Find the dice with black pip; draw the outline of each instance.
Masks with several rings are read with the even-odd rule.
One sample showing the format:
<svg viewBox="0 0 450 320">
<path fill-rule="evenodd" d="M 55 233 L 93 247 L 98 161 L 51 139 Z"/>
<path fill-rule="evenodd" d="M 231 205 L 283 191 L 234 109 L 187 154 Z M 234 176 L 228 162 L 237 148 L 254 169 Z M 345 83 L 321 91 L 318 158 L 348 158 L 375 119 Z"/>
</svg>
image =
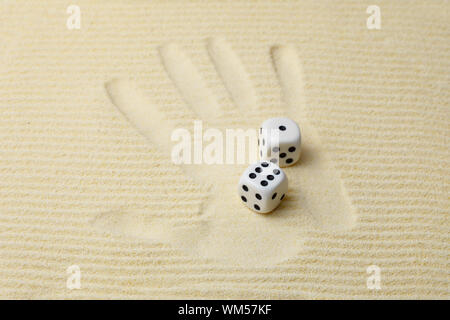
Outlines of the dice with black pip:
<svg viewBox="0 0 450 320">
<path fill-rule="evenodd" d="M 246 206 L 254 211 L 262 213 L 268 213 L 275 209 L 285 197 L 288 190 L 288 180 L 285 174 L 279 166 L 271 162 L 263 161 L 249 166 L 242 175 L 239 182 L 238 193 L 242 201 Z"/>
<path fill-rule="evenodd" d="M 259 130 L 259 138 L 258 140 L 260 157 L 261 161 L 269 161 L 277 164 L 281 167 L 286 167 L 294 164 L 300 159 L 301 143 L 301 133 L 298 124 L 294 121 L 288 118 L 272 118 L 263 122 Z"/>
</svg>

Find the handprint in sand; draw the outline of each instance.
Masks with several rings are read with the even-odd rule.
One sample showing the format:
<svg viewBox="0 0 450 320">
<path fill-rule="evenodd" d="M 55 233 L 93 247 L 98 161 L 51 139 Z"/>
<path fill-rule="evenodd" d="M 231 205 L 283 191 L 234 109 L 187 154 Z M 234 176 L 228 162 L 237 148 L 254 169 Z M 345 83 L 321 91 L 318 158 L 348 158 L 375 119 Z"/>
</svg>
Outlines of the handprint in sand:
<svg viewBox="0 0 450 320">
<path fill-rule="evenodd" d="M 286 116 L 298 122 L 302 132 L 302 155 L 298 164 L 284 169 L 289 178 L 290 185 L 286 199 L 273 213 L 264 215 L 249 211 L 240 201 L 236 193 L 237 182 L 247 164 L 180 164 L 184 173 L 200 184 L 207 186 L 208 195 L 197 216 L 188 221 L 177 221 L 160 215 L 156 217 L 144 212 L 111 212 L 100 215 L 92 223 L 103 230 L 112 231 L 131 236 L 168 243 L 181 249 L 188 254 L 235 264 L 248 265 L 260 265 L 276 263 L 290 258 L 300 251 L 308 231 L 342 232 L 353 227 L 356 222 L 356 214 L 339 175 L 321 143 L 316 130 L 308 123 L 305 110 L 306 106 L 302 70 L 295 48 L 291 46 L 276 46 L 270 49 L 270 53 L 282 92 L 283 105 L 275 106 L 268 111 L 261 107 L 256 88 L 238 56 L 224 39 L 212 39 L 207 42 L 209 55 L 233 103 L 232 109 L 222 107 L 188 56 L 175 43 L 160 47 L 159 53 L 165 69 L 183 101 L 183 112 L 192 115 L 191 119 L 200 119 L 205 127 L 215 128 L 223 132 L 227 129 L 248 128 L 257 129 L 265 118 L 276 116 Z M 106 90 L 112 102 L 132 125 L 167 157 L 168 166 L 174 165 L 171 160 L 171 154 L 174 143 L 171 139 L 173 132 L 180 126 L 165 115 L 164 106 L 156 105 L 134 82 L 123 79 L 116 79 L 106 83 Z M 193 128 L 190 120 L 182 127 Z"/>
</svg>

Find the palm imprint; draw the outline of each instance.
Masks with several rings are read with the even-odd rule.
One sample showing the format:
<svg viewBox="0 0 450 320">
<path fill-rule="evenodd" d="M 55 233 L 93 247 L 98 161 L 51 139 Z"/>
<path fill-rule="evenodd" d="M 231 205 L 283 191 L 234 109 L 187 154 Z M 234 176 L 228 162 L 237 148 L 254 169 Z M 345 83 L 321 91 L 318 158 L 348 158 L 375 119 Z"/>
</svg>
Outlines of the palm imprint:
<svg viewBox="0 0 450 320">
<path fill-rule="evenodd" d="M 272 213 L 265 215 L 252 212 L 242 205 L 236 192 L 237 182 L 246 165 L 211 165 L 203 164 L 181 165 L 184 173 L 196 182 L 207 186 L 208 195 L 197 216 L 188 221 L 180 221 L 162 216 L 154 217 L 144 212 L 111 212 L 100 215 L 92 222 L 97 228 L 130 236 L 170 243 L 188 254 L 229 263 L 244 265 L 264 265 L 276 263 L 293 257 L 300 250 L 310 231 L 341 232 L 352 228 L 356 222 L 356 215 L 339 175 L 324 149 L 316 132 L 306 119 L 306 107 L 301 66 L 295 49 L 289 45 L 271 48 L 271 56 L 283 94 L 285 107 L 277 107 L 270 111 L 270 116 L 286 116 L 298 122 L 302 132 L 302 156 L 296 165 L 284 169 L 289 178 L 290 185 L 286 200 Z M 225 129 L 239 128 L 256 130 L 267 115 L 259 105 L 256 91 L 249 76 L 239 58 L 224 39 L 210 39 L 207 46 L 210 57 L 234 104 L 232 110 L 221 106 L 187 55 L 176 44 L 169 44 L 160 48 L 161 60 L 170 78 L 178 90 L 183 101 L 183 111 L 203 121 L 204 127 L 214 127 L 225 133 Z M 169 164 L 172 144 L 170 137 L 178 125 L 167 116 L 161 106 L 154 106 L 142 90 L 129 80 L 117 79 L 106 83 L 106 90 L 113 103 L 138 131 L 167 156 Z M 191 128 L 193 123 L 186 123 L 184 128 Z"/>
</svg>

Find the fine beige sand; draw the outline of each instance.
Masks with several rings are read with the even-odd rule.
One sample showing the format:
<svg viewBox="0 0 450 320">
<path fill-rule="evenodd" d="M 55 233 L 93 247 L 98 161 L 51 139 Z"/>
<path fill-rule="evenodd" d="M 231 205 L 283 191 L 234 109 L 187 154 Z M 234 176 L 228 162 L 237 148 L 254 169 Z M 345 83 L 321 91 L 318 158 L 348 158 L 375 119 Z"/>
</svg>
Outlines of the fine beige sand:
<svg viewBox="0 0 450 320">
<path fill-rule="evenodd" d="M 288 299 L 393 298 L 449 298 L 449 136 L 450 4 L 444 1 L 380 1 L 382 23 L 380 31 L 366 29 L 368 3 L 361 1 L 242 2 L 76 1 L 81 9 L 81 30 L 67 30 L 67 4 L 58 1 L 36 2 L 1 1 L 0 6 L 0 137 L 0 297 L 9 299 L 144 298 L 284 298 Z M 302 130 L 302 155 L 299 163 L 284 170 L 289 178 L 289 194 L 274 213 L 260 216 L 244 208 L 236 194 L 237 182 L 246 165 L 175 165 L 170 161 L 172 131 L 181 127 L 192 130 L 194 120 L 203 120 L 203 128 L 257 128 L 265 118 L 285 115 L 299 122 Z M 73 290 L 66 288 L 68 266 L 80 266 L 82 288 Z M 381 290 L 369 290 L 367 268 L 373 264 L 381 269 Z"/>
</svg>

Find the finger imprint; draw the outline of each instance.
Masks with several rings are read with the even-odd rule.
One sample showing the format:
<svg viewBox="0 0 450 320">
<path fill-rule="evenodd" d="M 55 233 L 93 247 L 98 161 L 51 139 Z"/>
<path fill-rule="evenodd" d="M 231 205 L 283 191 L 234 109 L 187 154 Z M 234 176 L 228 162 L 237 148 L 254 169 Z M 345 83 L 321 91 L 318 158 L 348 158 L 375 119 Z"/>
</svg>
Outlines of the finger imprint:
<svg viewBox="0 0 450 320">
<path fill-rule="evenodd" d="M 258 105 L 256 93 L 249 76 L 237 54 L 233 50 L 226 40 L 221 38 L 213 38 L 208 41 L 208 48 L 209 54 L 214 64 L 219 75 L 237 107 L 243 112 L 248 112 L 255 111 Z"/>
<path fill-rule="evenodd" d="M 159 51 L 165 68 L 169 76 L 179 91 L 182 97 L 188 105 L 192 108 L 196 115 L 205 120 L 222 116 L 222 111 L 211 91 L 206 85 L 200 74 L 192 62 L 178 46 L 172 43 L 161 47 Z"/>
<path fill-rule="evenodd" d="M 170 154 L 170 139 L 173 128 L 170 122 L 162 116 L 163 114 L 156 108 L 136 85 L 129 80 L 121 79 L 114 79 L 105 84 L 106 90 L 112 102 L 119 110 L 136 128 L 141 134 L 168 154 Z"/>
<path fill-rule="evenodd" d="M 305 107 L 305 97 L 303 75 L 303 71 L 298 59 L 297 53 L 294 47 L 290 46 L 276 46 L 271 49 L 273 62 L 282 88 L 284 101 L 291 110 L 300 110 L 303 116 L 306 112 Z"/>
</svg>

